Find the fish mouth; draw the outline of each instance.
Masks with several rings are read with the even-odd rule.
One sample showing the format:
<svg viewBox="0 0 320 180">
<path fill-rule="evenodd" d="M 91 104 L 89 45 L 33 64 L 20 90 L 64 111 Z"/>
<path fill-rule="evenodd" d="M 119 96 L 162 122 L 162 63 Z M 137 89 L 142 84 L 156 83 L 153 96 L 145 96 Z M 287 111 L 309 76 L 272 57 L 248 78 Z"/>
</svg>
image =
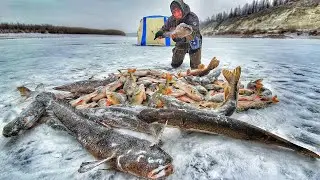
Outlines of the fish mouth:
<svg viewBox="0 0 320 180">
<path fill-rule="evenodd" d="M 153 179 L 157 179 L 162 177 L 167 176 L 173 173 L 173 165 L 171 164 L 169 164 L 165 166 L 161 166 L 155 169 L 148 173 L 148 178 Z"/>
</svg>

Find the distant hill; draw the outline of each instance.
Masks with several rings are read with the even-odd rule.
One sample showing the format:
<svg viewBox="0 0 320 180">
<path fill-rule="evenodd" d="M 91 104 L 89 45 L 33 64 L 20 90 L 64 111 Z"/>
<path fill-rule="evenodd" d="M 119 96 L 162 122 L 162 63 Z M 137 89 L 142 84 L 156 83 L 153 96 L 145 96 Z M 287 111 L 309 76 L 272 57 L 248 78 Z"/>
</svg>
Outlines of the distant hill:
<svg viewBox="0 0 320 180">
<path fill-rule="evenodd" d="M 231 9 L 229 13 L 224 12 L 213 16 L 205 21 L 201 23 L 201 31 L 205 36 L 222 35 L 238 35 L 248 37 L 255 35 L 264 35 L 270 37 L 280 37 L 288 33 L 299 35 L 304 34 L 315 36 L 320 36 L 320 0 L 276 0 L 272 1 L 266 0 L 255 1 L 255 0 L 250 4 L 246 4 L 242 7 Z"/>
<path fill-rule="evenodd" d="M 137 35 L 137 33 L 126 33 L 126 36 L 132 37 L 136 37 Z"/>
<path fill-rule="evenodd" d="M 25 24 L 15 23 L 17 24 L 9 23 L 1 23 L 0 26 L 0 34 L 3 33 L 39 33 L 46 34 L 44 33 L 51 34 L 88 34 L 109 35 L 118 35 L 123 36 L 127 35 L 122 31 L 113 29 L 94 29 L 79 27 L 77 27 L 55 26 L 46 24 L 41 25 L 29 24 Z"/>
</svg>

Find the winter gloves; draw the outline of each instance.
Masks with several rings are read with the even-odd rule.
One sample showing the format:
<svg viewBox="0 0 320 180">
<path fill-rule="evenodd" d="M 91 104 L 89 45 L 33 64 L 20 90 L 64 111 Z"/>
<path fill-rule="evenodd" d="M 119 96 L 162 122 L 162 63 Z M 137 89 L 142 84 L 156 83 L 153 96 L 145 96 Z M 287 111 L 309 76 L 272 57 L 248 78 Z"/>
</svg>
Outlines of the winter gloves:
<svg viewBox="0 0 320 180">
<path fill-rule="evenodd" d="M 164 32 L 160 30 L 161 31 L 158 31 L 155 35 L 154 41 L 155 40 L 158 38 L 163 36 Z"/>
</svg>

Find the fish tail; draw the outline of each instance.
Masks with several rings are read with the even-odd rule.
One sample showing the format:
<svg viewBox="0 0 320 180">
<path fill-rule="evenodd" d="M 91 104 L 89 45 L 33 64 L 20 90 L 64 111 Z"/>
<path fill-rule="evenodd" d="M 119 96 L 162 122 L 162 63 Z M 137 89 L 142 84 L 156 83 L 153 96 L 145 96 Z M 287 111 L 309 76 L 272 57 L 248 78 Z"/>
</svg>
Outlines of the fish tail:
<svg viewBox="0 0 320 180">
<path fill-rule="evenodd" d="M 166 125 L 164 125 L 160 123 L 151 123 L 150 126 L 151 124 L 151 129 L 152 135 L 153 135 L 155 140 L 154 141 L 151 146 L 152 146 L 159 143 L 164 130 L 166 126 Z M 167 124 L 167 122 L 165 123 Z"/>
<path fill-rule="evenodd" d="M 241 67 L 239 66 L 237 67 L 232 71 L 224 69 L 222 72 L 229 85 L 232 86 L 237 85 L 240 79 L 241 73 Z"/>
<path fill-rule="evenodd" d="M 211 61 L 208 66 L 208 69 L 212 70 L 219 66 L 220 61 L 215 58 L 217 57 L 214 57 Z"/>
<path fill-rule="evenodd" d="M 17 89 L 20 93 L 21 96 L 24 96 L 29 97 L 32 91 L 28 88 L 24 86 L 19 86 L 21 87 L 17 87 Z"/>
<path fill-rule="evenodd" d="M 239 66 L 232 71 L 224 69 L 222 72 L 230 87 L 229 98 L 236 100 L 238 91 L 238 84 L 240 79 L 241 73 L 241 67 Z"/>
<path fill-rule="evenodd" d="M 315 158 L 319 159 L 320 157 L 320 155 L 308 149 L 305 148 L 297 152 L 303 155 L 309 156 Z"/>
</svg>

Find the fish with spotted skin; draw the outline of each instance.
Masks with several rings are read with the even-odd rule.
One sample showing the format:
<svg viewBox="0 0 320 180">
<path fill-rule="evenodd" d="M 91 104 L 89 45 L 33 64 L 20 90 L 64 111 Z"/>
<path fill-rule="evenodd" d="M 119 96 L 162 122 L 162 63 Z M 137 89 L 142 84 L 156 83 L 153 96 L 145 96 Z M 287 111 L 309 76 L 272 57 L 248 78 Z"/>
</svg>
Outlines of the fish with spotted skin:
<svg viewBox="0 0 320 180">
<path fill-rule="evenodd" d="M 67 91 L 72 93 L 81 94 L 87 94 L 91 93 L 95 91 L 97 87 L 104 86 L 108 85 L 108 84 L 117 80 L 119 78 L 114 74 L 109 74 L 109 75 L 106 79 L 102 80 L 89 80 L 79 81 L 72 83 L 59 86 L 52 88 L 55 90 L 63 91 Z"/>
<path fill-rule="evenodd" d="M 210 134 L 219 134 L 227 136 L 232 138 L 257 142 L 267 144 L 277 145 L 294 150 L 299 153 L 305 155 L 316 158 L 320 158 L 320 155 L 308 149 L 287 140 L 277 135 L 245 122 L 243 121 L 228 117 L 223 115 L 205 111 L 195 110 L 190 110 L 176 109 L 170 108 L 172 109 L 145 109 L 141 111 L 138 115 L 139 119 L 143 120 L 148 123 L 152 123 L 156 122 L 161 123 L 165 123 L 169 126 L 178 128 L 189 131 Z"/>
<path fill-rule="evenodd" d="M 126 129 L 143 133 L 151 135 L 156 139 L 160 136 L 160 132 L 164 127 L 162 124 L 154 123 L 149 124 L 137 118 L 138 113 L 143 109 L 148 108 L 144 106 L 131 106 L 125 105 L 125 107 L 120 105 L 118 106 L 113 106 L 102 108 L 96 108 L 86 109 L 76 110 L 83 116 L 91 121 L 98 122 L 106 126 L 110 126 L 116 128 Z"/>
<path fill-rule="evenodd" d="M 81 145 L 87 149 L 99 161 L 87 162 L 82 163 L 78 171 L 82 173 L 86 172 L 104 163 L 108 164 L 110 169 L 113 169 L 140 177 L 151 179 L 156 179 L 168 176 L 173 173 L 172 157 L 163 150 L 156 144 L 151 146 L 151 142 L 118 132 L 111 128 L 107 128 L 99 125 L 95 122 L 90 121 L 82 116 L 69 104 L 55 98 L 54 93 L 43 92 L 36 96 L 36 101 L 43 103 L 52 113 L 78 141 Z"/>
</svg>

